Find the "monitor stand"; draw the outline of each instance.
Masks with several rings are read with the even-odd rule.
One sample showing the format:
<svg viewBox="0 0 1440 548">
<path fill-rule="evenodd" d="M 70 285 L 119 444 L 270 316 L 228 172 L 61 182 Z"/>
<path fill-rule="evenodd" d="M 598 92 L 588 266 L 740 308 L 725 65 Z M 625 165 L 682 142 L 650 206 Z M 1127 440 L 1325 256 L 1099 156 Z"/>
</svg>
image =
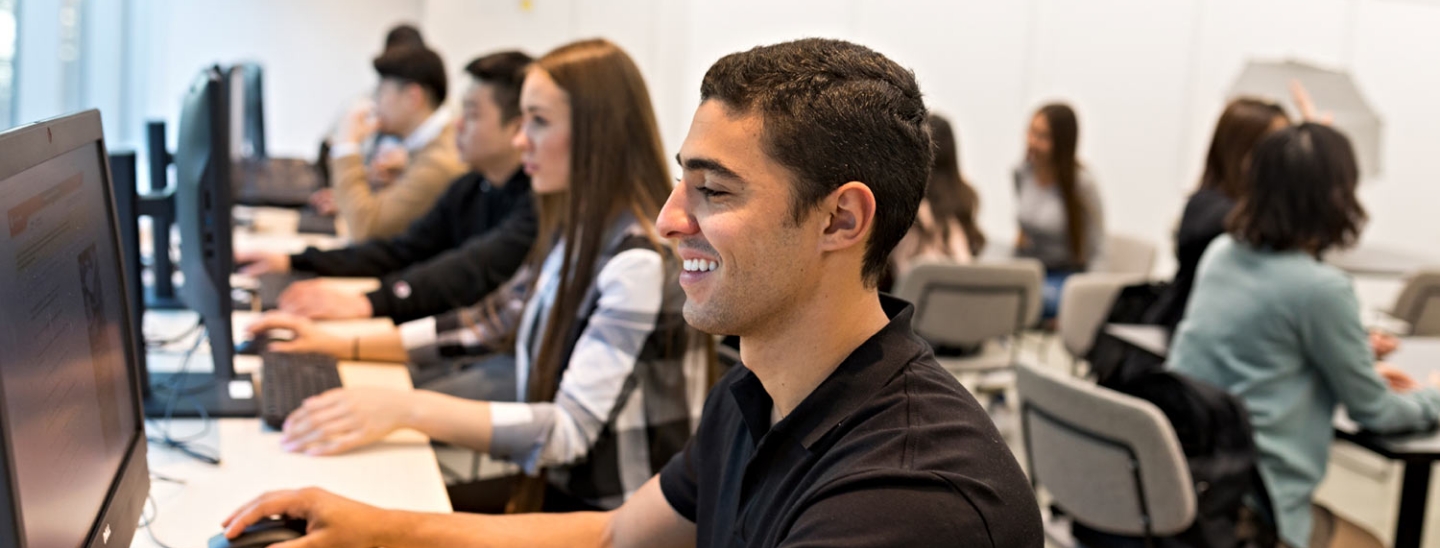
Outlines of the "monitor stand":
<svg viewBox="0 0 1440 548">
<path fill-rule="evenodd" d="M 168 296 L 162 295 L 163 291 L 159 290 L 153 285 L 146 285 L 144 288 L 144 308 L 150 310 L 185 310 L 187 308 L 181 300 L 171 292 Z"/>
<path fill-rule="evenodd" d="M 151 384 L 144 399 L 144 411 L 147 418 L 194 418 L 203 417 L 250 418 L 258 416 L 258 396 L 250 374 L 237 374 L 235 378 L 219 381 L 214 373 L 204 372 L 188 372 L 183 373 L 149 373 Z"/>
<path fill-rule="evenodd" d="M 173 278 L 176 269 L 170 255 L 171 243 L 170 230 L 175 223 L 176 215 L 173 189 L 161 193 L 139 196 L 137 208 L 139 215 L 151 217 L 152 221 L 151 239 L 153 252 L 152 263 L 149 269 L 152 274 L 151 284 L 145 285 L 143 294 L 145 308 L 151 310 L 182 310 L 187 308 L 177 295 Z"/>
</svg>

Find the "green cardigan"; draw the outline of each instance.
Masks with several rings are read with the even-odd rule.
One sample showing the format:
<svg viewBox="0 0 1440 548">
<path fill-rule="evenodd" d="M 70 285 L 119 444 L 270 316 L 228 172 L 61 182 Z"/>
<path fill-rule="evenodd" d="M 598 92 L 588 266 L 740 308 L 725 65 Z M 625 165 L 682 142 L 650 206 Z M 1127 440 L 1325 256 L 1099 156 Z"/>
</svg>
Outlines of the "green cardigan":
<svg viewBox="0 0 1440 548">
<path fill-rule="evenodd" d="M 1311 529 L 1311 496 L 1326 471 L 1336 406 L 1343 405 L 1351 418 L 1367 429 L 1380 432 L 1431 428 L 1440 414 L 1440 393 L 1432 387 L 1406 394 L 1392 393 L 1373 367 L 1375 361 L 1350 280 L 1344 273 L 1302 252 L 1274 252 L 1239 243 L 1227 235 L 1214 240 L 1203 257 L 1187 311 L 1176 332 L 1169 359 L 1174 370 L 1218 386 L 1243 399 L 1250 414 L 1260 455 L 1260 472 L 1273 503 L 1281 538 L 1291 546 L 1307 547 Z"/>
</svg>

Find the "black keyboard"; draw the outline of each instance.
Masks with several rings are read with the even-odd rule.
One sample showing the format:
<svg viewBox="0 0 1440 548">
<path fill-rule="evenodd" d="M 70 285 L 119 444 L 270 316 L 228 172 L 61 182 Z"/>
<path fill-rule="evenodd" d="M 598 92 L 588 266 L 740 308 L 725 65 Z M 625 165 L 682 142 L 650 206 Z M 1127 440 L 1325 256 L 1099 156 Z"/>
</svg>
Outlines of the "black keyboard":
<svg viewBox="0 0 1440 548">
<path fill-rule="evenodd" d="M 337 367 L 338 360 L 333 356 L 318 354 L 266 352 L 262 354 L 261 401 L 261 417 L 266 424 L 275 429 L 280 429 L 288 415 L 302 405 L 305 399 L 342 386 Z"/>
</svg>

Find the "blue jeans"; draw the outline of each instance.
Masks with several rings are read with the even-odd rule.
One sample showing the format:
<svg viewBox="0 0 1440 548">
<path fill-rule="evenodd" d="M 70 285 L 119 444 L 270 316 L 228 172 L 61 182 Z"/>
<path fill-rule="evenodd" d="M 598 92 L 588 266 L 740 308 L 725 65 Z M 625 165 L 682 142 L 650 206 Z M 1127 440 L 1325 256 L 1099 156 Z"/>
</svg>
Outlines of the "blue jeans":
<svg viewBox="0 0 1440 548">
<path fill-rule="evenodd" d="M 1071 270 L 1054 269 L 1046 272 L 1042 289 L 1043 308 L 1042 319 L 1048 320 L 1053 319 L 1057 316 L 1063 288 L 1065 281 L 1077 271 Z"/>
</svg>

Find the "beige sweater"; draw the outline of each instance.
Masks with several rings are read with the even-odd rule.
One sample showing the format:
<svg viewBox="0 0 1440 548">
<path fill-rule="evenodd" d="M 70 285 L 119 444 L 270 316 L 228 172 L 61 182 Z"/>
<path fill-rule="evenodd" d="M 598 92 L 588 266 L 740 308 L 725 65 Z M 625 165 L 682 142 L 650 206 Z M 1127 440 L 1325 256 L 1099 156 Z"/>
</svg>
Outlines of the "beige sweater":
<svg viewBox="0 0 1440 548">
<path fill-rule="evenodd" d="M 334 194 L 340 220 L 346 224 L 351 240 L 360 241 L 397 235 L 432 208 L 435 202 L 452 181 L 465 173 L 467 168 L 460 158 L 455 142 L 454 127 L 447 125 L 441 133 L 422 148 L 411 153 L 408 165 L 395 181 L 382 189 L 371 191 L 362 158 L 354 154 L 331 159 L 331 172 L 334 176 Z"/>
</svg>

